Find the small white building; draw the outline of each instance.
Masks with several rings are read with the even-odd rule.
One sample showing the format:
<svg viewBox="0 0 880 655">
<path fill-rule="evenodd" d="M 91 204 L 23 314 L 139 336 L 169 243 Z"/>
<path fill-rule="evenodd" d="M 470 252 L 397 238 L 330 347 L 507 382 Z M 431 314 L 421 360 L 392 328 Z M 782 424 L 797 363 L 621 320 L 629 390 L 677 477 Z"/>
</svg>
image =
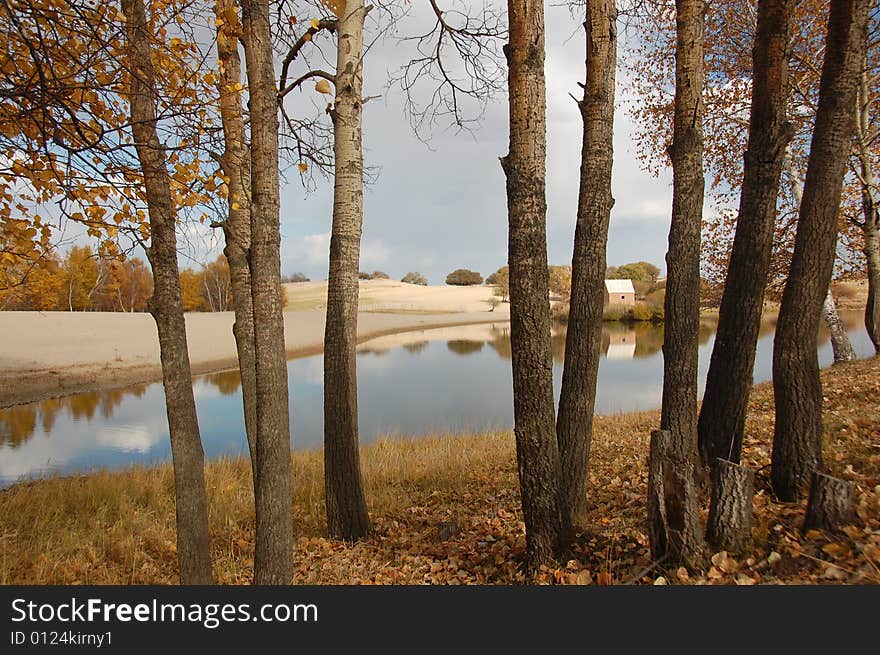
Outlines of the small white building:
<svg viewBox="0 0 880 655">
<path fill-rule="evenodd" d="M 633 306 L 635 303 L 635 291 L 631 279 L 609 279 L 605 281 L 605 292 L 604 305 L 610 305 L 608 304 L 627 306 Z"/>
</svg>

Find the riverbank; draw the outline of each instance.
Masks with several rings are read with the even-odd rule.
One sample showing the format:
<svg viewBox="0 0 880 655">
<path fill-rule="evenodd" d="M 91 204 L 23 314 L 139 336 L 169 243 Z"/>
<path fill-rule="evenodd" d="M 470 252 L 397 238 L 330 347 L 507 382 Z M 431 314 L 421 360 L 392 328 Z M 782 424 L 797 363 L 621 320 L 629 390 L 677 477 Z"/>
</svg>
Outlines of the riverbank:
<svg viewBox="0 0 880 655">
<path fill-rule="evenodd" d="M 649 432 L 659 424 L 659 410 L 596 418 L 591 463 L 591 507 L 594 529 L 576 543 L 570 559 L 561 569 L 544 571 L 543 581 L 559 583 L 655 583 L 659 577 L 671 584 L 880 583 L 880 359 L 872 358 L 822 370 L 825 402 L 825 461 L 831 473 L 855 483 L 858 521 L 841 535 L 800 534 L 804 504 L 777 503 L 767 487 L 773 423 L 773 395 L 770 383 L 758 385 L 752 395 L 743 462 L 757 471 L 753 548 L 735 559 L 721 558 L 699 576 L 676 570 L 644 572 L 650 563 L 645 524 L 646 464 Z M 363 473 L 375 534 L 353 545 L 325 538 L 322 456 L 318 449 L 293 455 L 294 477 L 295 584 L 397 583 L 402 584 L 507 584 L 524 582 L 521 570 L 525 541 L 518 497 L 513 435 L 508 431 L 482 435 L 381 441 L 362 449 Z M 0 493 L 0 584 L 176 584 L 173 488 L 171 467 L 165 466 L 44 480 L 16 485 Z M 250 583 L 253 563 L 254 522 L 249 462 L 225 459 L 207 465 L 214 570 L 219 583 Z M 456 533 L 441 541 L 440 529 Z"/>
<path fill-rule="evenodd" d="M 5 337 L 0 343 L 0 407 L 87 391 L 94 391 L 161 380 L 158 339 L 152 316 L 142 313 L 78 312 L 0 312 L 0 331 Z M 489 302 L 493 289 L 486 287 L 423 287 L 384 280 L 362 282 L 362 309 L 359 314 L 358 339 L 362 341 L 385 335 L 429 328 L 484 323 L 499 323 L 510 319 L 507 307 L 494 308 Z M 326 297 L 326 283 L 285 284 L 290 311 L 285 311 L 285 343 L 288 358 L 320 353 L 323 347 L 325 313 L 321 299 Z M 237 355 L 232 329 L 234 318 L 232 312 L 191 313 L 186 316 L 189 351 L 193 374 L 208 373 L 237 367 Z"/>
</svg>

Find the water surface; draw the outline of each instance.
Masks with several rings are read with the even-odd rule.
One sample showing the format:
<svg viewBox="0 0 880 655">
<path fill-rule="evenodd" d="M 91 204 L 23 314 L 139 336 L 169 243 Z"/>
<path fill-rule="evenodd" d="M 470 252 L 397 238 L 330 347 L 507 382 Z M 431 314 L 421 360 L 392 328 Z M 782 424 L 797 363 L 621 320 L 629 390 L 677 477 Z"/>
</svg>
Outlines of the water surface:
<svg viewBox="0 0 880 655">
<path fill-rule="evenodd" d="M 362 345 L 358 351 L 360 441 L 366 444 L 381 436 L 455 433 L 513 426 L 509 324 L 500 323 L 418 331 L 378 338 Z M 155 463 L 171 458 L 161 382 L 99 392 L 79 394 L 0 410 L 0 486 L 28 477 Z M 656 408 L 661 403 L 663 327 L 643 324 L 630 327 L 615 323 L 605 324 L 597 390 L 597 413 L 604 414 Z M 204 446 L 207 458 L 246 453 L 238 371 L 229 371 L 195 377 L 194 390 Z M 322 355 L 289 360 L 288 365 L 293 448 L 302 449 L 321 446 L 323 415 Z M 773 323 L 764 324 L 758 344 L 754 376 L 755 382 L 767 381 L 771 376 Z M 874 354 L 859 315 L 845 316 L 856 353 L 862 358 Z M 700 394 L 714 339 L 714 323 L 704 321 L 700 334 Z M 564 328 L 553 335 L 554 379 L 557 392 L 560 386 L 565 337 Z M 818 338 L 820 364 L 827 367 L 833 358 L 826 334 Z"/>
</svg>

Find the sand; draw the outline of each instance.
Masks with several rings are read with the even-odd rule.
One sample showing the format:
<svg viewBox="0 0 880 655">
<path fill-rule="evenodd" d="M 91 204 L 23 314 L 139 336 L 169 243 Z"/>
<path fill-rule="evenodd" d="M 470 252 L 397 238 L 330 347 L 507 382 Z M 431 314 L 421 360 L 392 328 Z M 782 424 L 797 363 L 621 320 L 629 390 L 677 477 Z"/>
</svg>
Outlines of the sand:
<svg viewBox="0 0 880 655">
<path fill-rule="evenodd" d="M 161 380 L 158 339 L 155 324 L 151 315 L 140 313 L 84 312 L 0 312 L 0 407 L 79 392 Z M 503 304 L 491 311 L 493 289 L 489 287 L 424 287 L 385 280 L 375 280 L 361 283 L 362 310 L 359 315 L 358 336 L 361 342 L 380 336 L 435 327 L 485 323 L 504 323 L 509 320 L 509 305 Z M 288 357 L 320 353 L 323 347 L 324 309 L 326 298 L 326 282 L 286 284 L 289 311 L 285 311 L 285 340 Z M 216 313 L 191 313 L 186 316 L 189 350 L 193 373 L 204 373 L 237 367 L 235 342 L 232 333 L 234 317 L 231 312 Z"/>
</svg>

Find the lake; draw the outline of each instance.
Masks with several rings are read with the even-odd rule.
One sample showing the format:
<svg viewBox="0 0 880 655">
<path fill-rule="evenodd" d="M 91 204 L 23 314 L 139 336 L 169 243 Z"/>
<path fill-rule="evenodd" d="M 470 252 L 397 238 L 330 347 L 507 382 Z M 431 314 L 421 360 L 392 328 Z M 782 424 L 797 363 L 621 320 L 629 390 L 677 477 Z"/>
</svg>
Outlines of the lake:
<svg viewBox="0 0 880 655">
<path fill-rule="evenodd" d="M 513 426 L 509 324 L 499 323 L 426 330 L 377 338 L 363 344 L 358 350 L 359 420 L 361 443 L 368 443 L 382 436 L 409 436 L 469 432 Z M 154 463 L 171 459 L 162 383 L 152 383 L 106 391 L 73 395 L 0 410 L 0 487 L 25 478 Z M 631 327 L 610 322 L 604 326 L 597 395 L 597 413 L 605 414 L 657 408 L 661 404 L 663 328 L 643 323 Z M 207 458 L 246 453 L 239 376 L 237 370 L 197 376 L 193 383 L 202 437 Z M 288 364 L 292 441 L 294 449 L 318 448 L 322 442 L 323 406 L 322 355 L 289 360 Z M 754 373 L 755 383 L 771 379 L 773 322 L 762 325 Z M 872 356 L 873 349 L 858 314 L 844 315 L 858 357 Z M 714 322 L 704 320 L 700 333 L 700 394 L 714 339 Z M 553 334 L 554 379 L 558 395 L 561 378 L 565 336 L 564 328 Z M 832 362 L 831 347 L 824 332 L 817 340 L 821 366 Z"/>
</svg>

